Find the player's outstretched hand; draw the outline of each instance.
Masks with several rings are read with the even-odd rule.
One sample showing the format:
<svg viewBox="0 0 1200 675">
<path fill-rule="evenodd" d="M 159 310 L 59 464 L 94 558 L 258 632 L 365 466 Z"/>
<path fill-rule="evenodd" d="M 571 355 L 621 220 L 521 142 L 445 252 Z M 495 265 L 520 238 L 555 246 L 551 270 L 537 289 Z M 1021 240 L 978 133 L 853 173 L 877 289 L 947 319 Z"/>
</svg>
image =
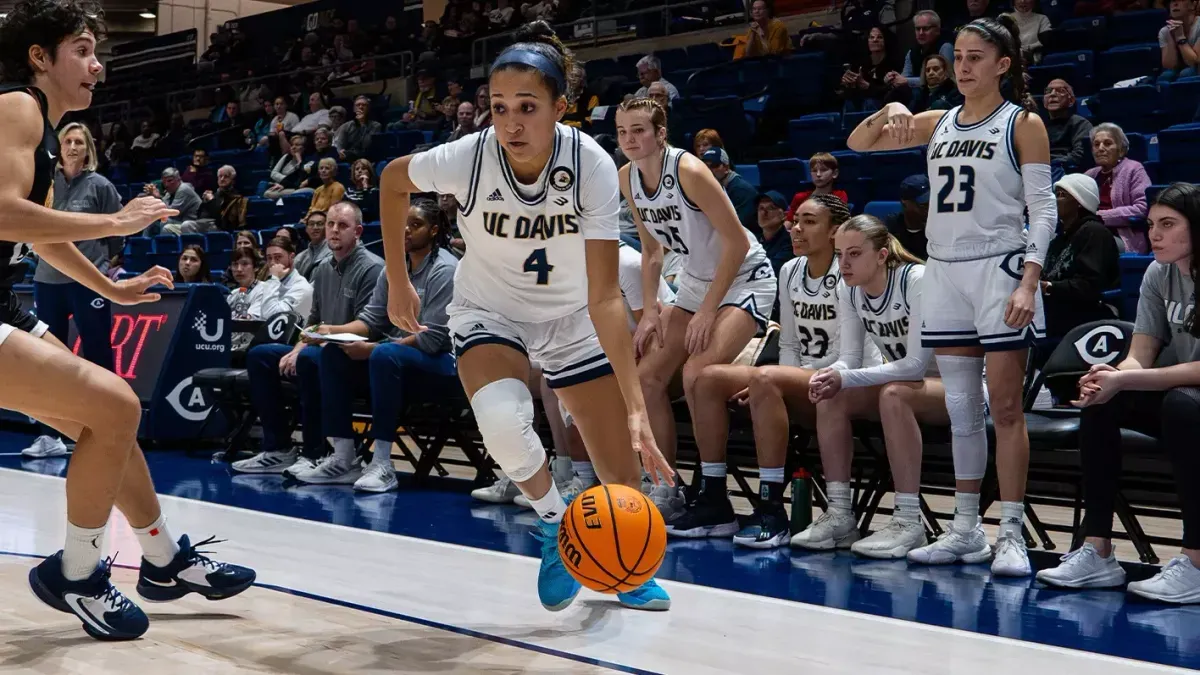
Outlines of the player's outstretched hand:
<svg viewBox="0 0 1200 675">
<path fill-rule="evenodd" d="M 168 206 L 161 199 L 150 196 L 141 196 L 132 200 L 119 212 L 115 216 L 114 235 L 131 236 L 141 233 L 148 226 L 155 222 L 162 221 L 179 214 L 179 211 Z"/>
<path fill-rule="evenodd" d="M 1033 291 L 1021 286 L 1013 292 L 1006 306 L 1004 320 L 1005 324 L 1015 330 L 1021 330 L 1030 324 L 1034 316 L 1035 308 L 1035 297 Z"/>
<path fill-rule="evenodd" d="M 638 454 L 644 467 L 654 485 L 664 484 L 674 486 L 674 471 L 657 446 L 647 413 L 644 409 L 639 412 L 631 413 L 628 418 L 628 425 L 633 448 Z"/>
<path fill-rule="evenodd" d="M 134 305 L 158 301 L 162 296 L 158 293 L 147 293 L 148 288 L 158 285 L 163 285 L 170 289 L 175 288 L 172 273 L 164 267 L 156 266 L 136 277 L 115 282 L 112 286 L 110 292 L 104 295 L 111 301 L 120 305 Z"/>
<path fill-rule="evenodd" d="M 390 285 L 388 301 L 388 310 L 389 318 L 393 325 L 408 333 L 413 334 L 424 331 L 428 328 L 420 324 L 418 319 L 421 301 L 410 280 L 406 276 L 403 283 Z"/>
</svg>

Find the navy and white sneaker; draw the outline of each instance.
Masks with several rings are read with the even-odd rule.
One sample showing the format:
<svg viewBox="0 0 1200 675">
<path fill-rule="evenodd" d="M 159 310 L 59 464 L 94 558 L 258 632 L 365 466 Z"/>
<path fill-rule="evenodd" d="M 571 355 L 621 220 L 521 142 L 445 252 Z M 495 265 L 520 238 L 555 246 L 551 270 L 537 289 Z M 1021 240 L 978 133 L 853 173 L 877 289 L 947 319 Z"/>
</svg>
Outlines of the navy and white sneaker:
<svg viewBox="0 0 1200 675">
<path fill-rule="evenodd" d="M 250 587 L 256 579 L 256 573 L 249 568 L 212 560 L 199 551 L 198 547 L 222 542 L 211 537 L 192 546 L 187 535 L 182 535 L 178 542 L 180 550 L 166 567 L 158 567 L 143 558 L 137 587 L 138 594 L 149 602 L 167 602 L 181 598 L 190 593 L 195 592 L 210 600 L 220 600 L 235 596 Z"/>
<path fill-rule="evenodd" d="M 62 550 L 30 570 L 28 577 L 31 588 L 37 597 L 51 607 L 59 611 L 76 615 L 82 620 L 84 631 L 95 639 L 112 641 L 137 639 L 147 631 L 149 624 L 148 617 L 138 606 L 123 596 L 110 580 L 113 558 L 107 558 L 88 579 L 75 581 L 66 579 L 62 573 Z"/>
</svg>

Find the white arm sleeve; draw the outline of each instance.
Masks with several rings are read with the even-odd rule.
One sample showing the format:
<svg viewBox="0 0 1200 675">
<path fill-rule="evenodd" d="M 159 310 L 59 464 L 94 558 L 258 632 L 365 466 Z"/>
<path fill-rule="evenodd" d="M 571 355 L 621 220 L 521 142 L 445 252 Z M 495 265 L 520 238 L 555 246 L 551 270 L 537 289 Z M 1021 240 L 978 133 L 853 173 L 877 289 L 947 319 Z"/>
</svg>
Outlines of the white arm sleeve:
<svg viewBox="0 0 1200 675">
<path fill-rule="evenodd" d="M 429 150 L 412 156 L 408 166 L 409 179 L 421 191 L 442 194 L 453 194 L 461 204 L 467 203 L 469 184 L 475 159 L 477 143 L 482 142 L 484 133 L 470 135 L 453 142 L 440 145 Z"/>
<path fill-rule="evenodd" d="M 921 276 L 913 273 L 919 266 L 915 266 L 910 272 L 908 294 L 909 305 L 910 309 L 906 356 L 898 360 L 867 368 L 846 371 L 842 373 L 843 387 L 848 388 L 873 386 L 895 381 L 917 381 L 923 379 L 933 359 L 933 349 L 922 347 Z"/>
<path fill-rule="evenodd" d="M 778 278 L 778 294 L 780 310 L 780 323 L 781 327 L 779 344 L 780 350 L 779 365 L 798 367 L 802 366 L 802 358 L 794 314 L 795 310 L 791 299 L 787 281 L 791 276 L 795 267 L 799 264 L 800 258 L 794 258 L 783 265 Z"/>
<path fill-rule="evenodd" d="M 1051 182 L 1051 167 L 1046 164 L 1026 164 L 1021 167 L 1024 195 L 1029 221 L 1025 262 L 1043 265 L 1048 246 L 1055 233 L 1057 225 L 1057 202 Z"/>
<path fill-rule="evenodd" d="M 839 347 L 837 360 L 828 366 L 836 370 L 847 371 L 861 367 L 865 335 L 865 330 L 854 306 L 851 289 L 842 281 L 838 285 L 835 291 L 838 297 L 839 327 Z"/>
<path fill-rule="evenodd" d="M 618 215 L 620 200 L 619 182 L 617 168 L 611 157 L 589 138 L 582 141 L 580 151 L 581 152 L 579 184 L 580 203 L 579 207 L 581 216 L 580 229 L 585 239 L 610 240 L 620 240 L 620 228 Z"/>
</svg>

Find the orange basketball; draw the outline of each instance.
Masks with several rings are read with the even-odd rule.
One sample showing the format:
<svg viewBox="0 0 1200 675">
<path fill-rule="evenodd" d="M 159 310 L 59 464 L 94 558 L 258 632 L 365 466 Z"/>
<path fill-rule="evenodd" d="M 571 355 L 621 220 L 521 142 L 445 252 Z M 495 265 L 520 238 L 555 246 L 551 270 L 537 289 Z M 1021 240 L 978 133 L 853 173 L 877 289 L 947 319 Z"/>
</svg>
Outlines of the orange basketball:
<svg viewBox="0 0 1200 675">
<path fill-rule="evenodd" d="M 559 552 L 568 571 L 583 585 L 595 591 L 612 594 L 634 590 L 653 577 L 663 561 L 667 536 L 663 519 L 658 509 L 638 490 L 622 485 L 596 486 L 582 493 L 571 502 L 560 526 L 558 538 Z"/>
</svg>

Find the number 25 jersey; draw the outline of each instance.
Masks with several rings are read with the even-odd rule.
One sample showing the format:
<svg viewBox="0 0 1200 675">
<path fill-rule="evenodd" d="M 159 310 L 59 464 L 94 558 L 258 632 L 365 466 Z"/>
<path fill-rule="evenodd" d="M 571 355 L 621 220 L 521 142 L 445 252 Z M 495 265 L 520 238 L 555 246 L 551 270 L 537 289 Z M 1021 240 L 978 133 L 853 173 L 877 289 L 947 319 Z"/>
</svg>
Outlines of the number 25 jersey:
<svg viewBox="0 0 1200 675">
<path fill-rule="evenodd" d="M 454 195 L 459 204 L 459 227 L 467 250 L 455 273 L 455 293 L 473 304 L 519 322 L 543 322 L 569 315 L 587 306 L 587 279 L 584 242 L 588 239 L 619 240 L 618 210 L 619 198 L 617 171 L 612 159 L 591 138 L 570 127 L 558 123 L 549 162 L 533 185 L 519 183 L 501 148 L 493 127 L 414 156 L 409 163 L 409 179 L 422 191 Z"/>
</svg>

